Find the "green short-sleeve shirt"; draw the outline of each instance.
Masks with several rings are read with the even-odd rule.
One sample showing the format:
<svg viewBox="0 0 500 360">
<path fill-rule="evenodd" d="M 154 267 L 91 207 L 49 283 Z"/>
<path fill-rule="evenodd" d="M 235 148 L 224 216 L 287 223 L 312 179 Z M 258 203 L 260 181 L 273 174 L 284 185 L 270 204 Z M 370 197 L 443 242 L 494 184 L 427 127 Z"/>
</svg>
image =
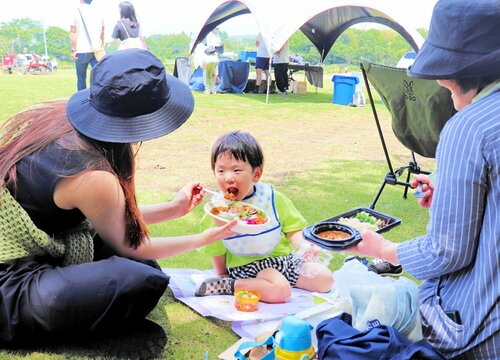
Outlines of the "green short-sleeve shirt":
<svg viewBox="0 0 500 360">
<path fill-rule="evenodd" d="M 274 196 L 275 206 L 281 226 L 281 240 L 270 254 L 263 256 L 242 256 L 236 255 L 227 250 L 222 241 L 218 241 L 197 250 L 202 253 L 213 257 L 217 256 L 226 255 L 226 267 L 231 268 L 245 265 L 258 260 L 271 257 L 284 256 L 288 255 L 294 251 L 292 243 L 286 238 L 285 234 L 291 232 L 302 230 L 306 225 L 306 221 L 290 200 L 284 195 L 278 191 L 274 190 Z M 200 223 L 200 231 L 217 225 L 210 216 L 205 214 Z"/>
</svg>

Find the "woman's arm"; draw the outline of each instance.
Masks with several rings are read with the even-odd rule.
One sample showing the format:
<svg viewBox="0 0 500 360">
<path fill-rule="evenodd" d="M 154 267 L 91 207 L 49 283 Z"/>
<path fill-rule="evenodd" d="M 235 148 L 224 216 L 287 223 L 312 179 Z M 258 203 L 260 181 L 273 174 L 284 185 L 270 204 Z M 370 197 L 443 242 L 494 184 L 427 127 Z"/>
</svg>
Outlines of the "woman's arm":
<svg viewBox="0 0 500 360">
<path fill-rule="evenodd" d="M 192 183 L 185 186 L 177 193 L 175 198 L 171 202 L 149 205 L 140 206 L 142 216 L 146 224 L 152 224 L 172 219 L 178 218 L 187 214 L 195 207 L 200 204 L 203 199 L 205 192 L 199 183 Z"/>
<path fill-rule="evenodd" d="M 77 30 L 76 25 L 71 25 L 69 34 L 71 51 L 71 57 L 74 61 L 75 60 L 77 59 L 76 55 L 77 37 Z"/>
<path fill-rule="evenodd" d="M 126 255 L 141 259 L 159 259 L 177 255 L 181 253 L 208 245 L 223 238 L 227 238 L 236 234 L 230 229 L 235 226 L 238 221 L 234 220 L 220 227 L 209 228 L 201 233 L 183 236 L 167 237 L 153 237 L 143 242 L 139 248 L 135 250 L 128 247 L 124 250 Z"/>
<path fill-rule="evenodd" d="M 383 236 L 375 232 L 367 230 L 361 230 L 360 232 L 362 236 L 362 241 L 355 246 L 348 248 L 346 252 L 353 252 L 362 255 L 369 256 L 385 260 L 395 265 L 400 264 L 397 255 L 397 250 L 398 244 L 397 244 L 385 239 Z"/>
<path fill-rule="evenodd" d="M 232 236 L 236 234 L 230 230 L 237 222 L 233 221 L 223 226 L 209 229 L 199 234 L 176 237 L 167 237 L 146 239 L 137 249 L 129 248 L 129 238 L 126 230 L 125 211 L 125 198 L 117 178 L 111 173 L 103 171 L 90 171 L 79 175 L 59 180 L 54 193 L 54 200 L 57 206 L 64 209 L 71 209 L 78 208 L 92 224 L 102 240 L 116 250 L 119 254 L 143 259 L 157 259 L 171 256 L 209 244 L 222 238 Z"/>
</svg>

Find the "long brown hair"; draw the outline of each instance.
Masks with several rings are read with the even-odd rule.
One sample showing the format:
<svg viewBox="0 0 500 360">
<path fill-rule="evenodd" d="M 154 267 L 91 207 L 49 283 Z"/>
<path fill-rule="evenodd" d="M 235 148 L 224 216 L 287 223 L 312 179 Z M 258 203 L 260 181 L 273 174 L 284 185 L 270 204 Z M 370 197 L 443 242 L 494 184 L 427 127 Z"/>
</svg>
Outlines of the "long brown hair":
<svg viewBox="0 0 500 360">
<path fill-rule="evenodd" d="M 143 220 L 138 207 L 135 194 L 135 157 L 131 144 L 101 142 L 86 137 L 75 130 L 69 122 L 66 115 L 66 101 L 56 100 L 37 105 L 15 115 L 5 122 L 0 131 L 0 187 L 12 185 L 15 190 L 17 180 L 16 165 L 20 160 L 54 142 L 64 148 L 86 152 L 94 156 L 85 157 L 88 163 L 84 164 L 85 171 L 98 170 L 106 170 L 116 175 L 125 194 L 126 208 L 126 224 L 131 247 L 136 248 L 149 236 L 146 225 Z"/>
</svg>

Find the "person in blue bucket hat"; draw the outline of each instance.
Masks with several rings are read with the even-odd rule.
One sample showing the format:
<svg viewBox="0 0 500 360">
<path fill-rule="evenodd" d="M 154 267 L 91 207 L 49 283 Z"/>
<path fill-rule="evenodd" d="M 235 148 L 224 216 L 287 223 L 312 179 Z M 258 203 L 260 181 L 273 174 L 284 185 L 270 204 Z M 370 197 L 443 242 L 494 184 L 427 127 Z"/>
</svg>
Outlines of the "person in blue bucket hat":
<svg viewBox="0 0 500 360">
<path fill-rule="evenodd" d="M 380 258 L 395 264 L 400 264 L 414 277 L 422 281 L 419 291 L 423 335 L 430 344 L 447 358 L 468 359 L 500 359 L 500 353 L 500 276 L 500 215 L 500 2 L 496 0 L 441 0 L 435 3 L 428 36 L 408 72 L 409 76 L 435 80 L 450 91 L 457 112 L 446 124 L 441 133 L 437 149 L 435 179 L 432 184 L 427 176 L 418 175 L 412 182 L 413 187 L 422 181 L 425 198 L 418 200 L 421 206 L 430 208 L 430 219 L 427 229 L 427 234 L 399 244 L 391 242 L 373 232 L 363 232 L 363 240 L 349 251 Z"/>
<path fill-rule="evenodd" d="M 77 92 L 68 100 L 51 101 L 28 109 L 14 116 L 4 124 L 0 143 L 0 347 L 16 347 L 41 341 L 44 347 L 56 343 L 70 343 L 87 344 L 86 356 L 102 355 L 123 358 L 151 358 L 157 356 L 166 344 L 166 334 L 161 326 L 144 318 L 156 307 L 168 284 L 169 278 L 154 260 L 178 254 L 233 235 L 234 222 L 196 234 L 176 237 L 150 237 L 147 225 L 181 217 L 189 212 L 202 201 L 204 191 L 198 183 L 186 184 L 171 201 L 142 207 L 137 204 L 134 182 L 135 158 L 141 142 L 169 134 L 184 124 L 194 109 L 194 99 L 188 87 L 174 77 L 167 74 L 161 61 L 147 50 L 129 49 L 108 54 L 92 69 L 90 88 Z"/>
</svg>

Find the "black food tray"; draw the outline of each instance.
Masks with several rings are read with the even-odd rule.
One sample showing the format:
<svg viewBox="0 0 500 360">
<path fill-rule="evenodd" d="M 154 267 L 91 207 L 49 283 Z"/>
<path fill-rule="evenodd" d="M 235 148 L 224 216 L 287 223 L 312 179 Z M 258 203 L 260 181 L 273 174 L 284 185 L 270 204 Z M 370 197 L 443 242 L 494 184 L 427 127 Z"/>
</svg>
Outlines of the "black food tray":
<svg viewBox="0 0 500 360">
<path fill-rule="evenodd" d="M 367 207 L 358 207 L 340 214 L 328 219 L 323 221 L 331 221 L 338 222 L 340 218 L 344 217 L 346 218 L 355 217 L 357 213 L 363 211 L 376 218 L 381 220 L 386 223 L 375 231 L 378 233 L 382 233 L 386 232 L 395 227 L 401 224 L 401 220 L 400 219 L 383 213 Z"/>
<path fill-rule="evenodd" d="M 354 228 L 355 235 L 350 239 L 343 241 L 332 241 L 324 240 L 318 237 L 313 235 L 313 229 L 315 225 L 320 224 L 319 223 L 306 227 L 303 231 L 303 235 L 304 239 L 315 244 L 324 249 L 332 251 L 342 251 L 357 244 L 362 240 L 360 235 Z"/>
</svg>

